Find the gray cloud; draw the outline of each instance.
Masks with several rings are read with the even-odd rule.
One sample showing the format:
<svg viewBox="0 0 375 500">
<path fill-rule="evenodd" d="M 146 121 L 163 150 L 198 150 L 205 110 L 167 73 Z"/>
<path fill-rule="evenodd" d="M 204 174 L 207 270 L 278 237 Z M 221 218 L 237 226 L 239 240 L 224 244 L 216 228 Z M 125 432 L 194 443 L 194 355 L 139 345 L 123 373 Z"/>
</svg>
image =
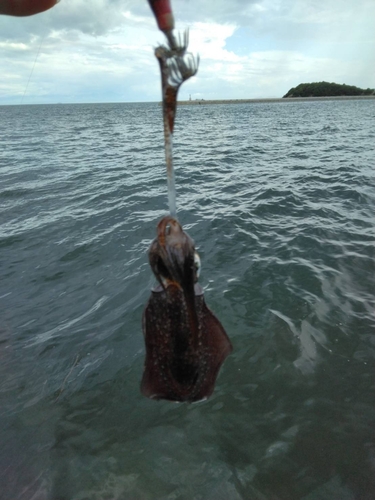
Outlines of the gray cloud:
<svg viewBox="0 0 375 500">
<path fill-rule="evenodd" d="M 5 16 L 0 16 L 0 39 L 10 39 L 27 40 L 34 36 L 45 36 L 54 31 L 77 31 L 94 36 L 98 36 L 106 34 L 115 28 L 126 24 L 126 19 L 121 16 L 121 11 L 131 8 L 134 2 L 123 0 L 62 0 L 61 3 L 52 9 L 39 15 L 26 18 L 13 18 Z"/>
<path fill-rule="evenodd" d="M 362 0 L 358 2 L 351 0 L 306 0 L 302 2 L 295 0 L 206 0 L 198 1 L 186 0 L 176 0 L 172 2 L 177 23 L 212 22 L 234 24 L 239 27 L 251 29 L 254 35 L 267 34 L 276 39 L 286 37 L 295 40 L 313 39 L 325 37 L 332 39 L 339 37 L 344 31 L 356 29 L 358 21 L 362 25 L 358 35 L 375 27 L 375 2 L 371 0 Z M 45 36 L 52 31 L 67 30 L 74 30 L 94 36 L 102 36 L 117 28 L 136 24 L 139 16 L 143 22 L 154 22 L 147 1 L 143 0 L 62 0 L 58 6 L 40 15 L 28 18 L 14 19 L 5 16 L 0 17 L 0 39 L 11 39 L 28 40 L 32 35 Z M 126 18 L 120 14 L 126 10 L 133 14 L 133 18 Z"/>
<path fill-rule="evenodd" d="M 184 99 L 191 92 L 195 97 L 218 98 L 277 97 L 302 81 L 323 79 L 362 86 L 375 86 L 373 71 L 375 50 L 375 2 L 370 0 L 260 0 L 172 0 L 178 29 L 191 26 L 191 47 L 201 55 L 201 67 L 197 77 L 184 86 Z M 29 18 L 12 18 L 0 15 L 0 102 L 18 102 L 24 91 L 37 55 L 37 63 L 27 91 L 28 102 L 56 102 L 102 100 L 158 100 L 160 96 L 158 69 L 151 49 L 164 38 L 158 31 L 146 0 L 62 0 L 56 7 L 45 13 Z"/>
</svg>

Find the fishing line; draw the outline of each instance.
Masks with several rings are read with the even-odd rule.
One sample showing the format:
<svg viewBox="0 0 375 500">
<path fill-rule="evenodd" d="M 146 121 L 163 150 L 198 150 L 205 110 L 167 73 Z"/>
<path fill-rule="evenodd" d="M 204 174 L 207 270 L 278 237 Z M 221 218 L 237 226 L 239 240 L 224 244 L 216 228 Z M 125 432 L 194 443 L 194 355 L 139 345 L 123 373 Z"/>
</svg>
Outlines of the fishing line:
<svg viewBox="0 0 375 500">
<path fill-rule="evenodd" d="M 44 35 L 41 40 L 32 68 L 27 82 L 26 87 L 22 96 L 20 104 L 22 104 L 32 76 L 37 60 L 43 43 L 46 35 Z"/>
</svg>

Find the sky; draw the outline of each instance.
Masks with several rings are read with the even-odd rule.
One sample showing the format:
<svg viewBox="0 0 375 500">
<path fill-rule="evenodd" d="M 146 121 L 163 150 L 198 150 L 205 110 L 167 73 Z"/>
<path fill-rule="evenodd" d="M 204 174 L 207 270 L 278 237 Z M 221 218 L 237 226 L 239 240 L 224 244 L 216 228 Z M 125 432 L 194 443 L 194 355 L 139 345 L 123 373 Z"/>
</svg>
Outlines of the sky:
<svg viewBox="0 0 375 500">
<path fill-rule="evenodd" d="M 292 87 L 304 82 L 326 81 L 358 86 L 362 88 L 375 88 L 375 0 L 172 0 L 177 31 L 189 28 L 191 53 L 200 55 L 199 73 L 181 87 L 179 99 L 241 99 L 282 97 Z M 157 45 L 164 42 L 164 36 L 158 29 L 146 0 L 62 0 L 50 11 L 28 18 L 0 17 L 0 104 L 76 103 L 87 102 L 130 102 L 161 101 L 159 68 L 153 52 Z"/>
</svg>

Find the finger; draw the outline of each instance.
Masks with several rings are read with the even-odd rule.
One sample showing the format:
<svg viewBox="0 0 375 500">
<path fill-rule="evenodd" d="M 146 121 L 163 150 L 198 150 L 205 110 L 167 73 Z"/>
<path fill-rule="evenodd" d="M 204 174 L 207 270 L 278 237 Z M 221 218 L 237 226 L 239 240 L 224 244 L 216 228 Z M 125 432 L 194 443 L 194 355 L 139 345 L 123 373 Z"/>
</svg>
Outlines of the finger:
<svg viewBox="0 0 375 500">
<path fill-rule="evenodd" d="M 60 0 L 0 0 L 0 14 L 3 14 L 15 16 L 30 16 L 47 10 L 53 7 Z"/>
</svg>

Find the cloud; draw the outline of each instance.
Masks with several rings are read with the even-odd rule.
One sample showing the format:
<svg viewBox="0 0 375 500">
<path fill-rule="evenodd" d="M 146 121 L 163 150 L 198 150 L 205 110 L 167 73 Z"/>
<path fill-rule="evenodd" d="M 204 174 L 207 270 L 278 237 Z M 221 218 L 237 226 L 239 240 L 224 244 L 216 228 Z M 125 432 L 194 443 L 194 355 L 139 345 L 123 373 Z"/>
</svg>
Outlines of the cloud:
<svg viewBox="0 0 375 500">
<path fill-rule="evenodd" d="M 20 18 L 0 17 L 0 37 L 3 39 L 30 39 L 31 36 L 45 36 L 53 31 L 61 31 L 74 30 L 94 36 L 104 35 L 119 26 L 127 23 L 120 13 L 126 8 L 126 5 L 130 2 L 117 0 L 90 0 L 90 2 L 83 0 L 62 0 L 61 3 L 52 9 L 39 15 L 26 18 Z"/>
<path fill-rule="evenodd" d="M 327 80 L 367 87 L 375 87 L 375 77 L 372 69 L 375 64 L 375 2 L 371 0 L 308 0 L 301 2 L 294 0 L 231 0 L 206 0 L 200 3 L 184 0 L 172 0 L 178 29 L 190 28 L 190 51 L 200 54 L 201 62 L 198 75 L 182 86 L 181 97 L 228 98 L 280 97 L 291 87 L 305 81 Z M 56 7 L 40 15 L 22 19 L 0 16 L 0 103 L 19 103 L 25 93 L 24 102 L 148 101 L 161 99 L 158 67 L 152 51 L 158 42 L 163 42 L 163 36 L 157 29 L 146 0 L 62 0 Z"/>
<path fill-rule="evenodd" d="M 345 78 L 351 70 L 359 74 L 361 67 L 359 63 L 354 64 L 343 61 L 325 57 L 311 57 L 297 51 L 262 51 L 252 53 L 235 61 L 220 62 L 213 60 L 202 61 L 198 80 L 191 84 L 195 90 L 191 92 L 199 98 L 212 99 L 224 99 L 230 97 L 235 99 L 271 97 L 281 97 L 292 87 L 299 83 L 324 80 L 345 82 Z M 215 79 L 211 78 L 214 73 Z"/>
</svg>

